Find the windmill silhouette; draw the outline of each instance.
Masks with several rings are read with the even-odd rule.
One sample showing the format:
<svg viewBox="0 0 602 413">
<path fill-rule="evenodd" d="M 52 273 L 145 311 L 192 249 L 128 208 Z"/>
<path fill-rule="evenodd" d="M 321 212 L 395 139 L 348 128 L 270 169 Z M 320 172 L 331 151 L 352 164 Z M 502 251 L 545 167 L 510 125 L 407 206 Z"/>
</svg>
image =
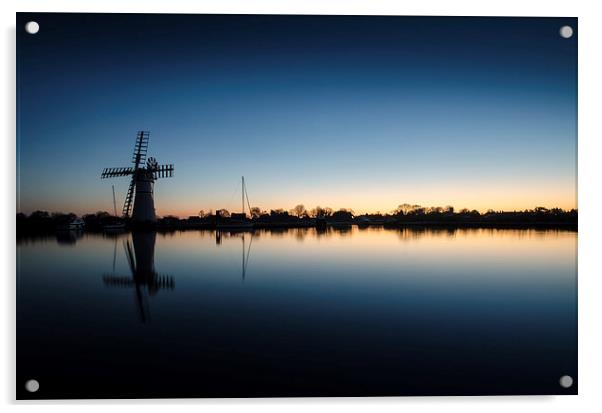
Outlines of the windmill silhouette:
<svg viewBox="0 0 602 413">
<path fill-rule="evenodd" d="M 132 176 L 122 211 L 122 215 L 127 218 L 132 212 L 132 220 L 139 222 L 156 222 L 153 194 L 154 190 L 154 183 L 156 179 L 161 178 L 173 177 L 174 165 L 172 164 L 159 165 L 155 158 L 152 157 L 146 158 L 150 132 L 146 131 L 139 131 L 137 135 L 132 159 L 133 167 L 105 168 L 101 175 L 101 179 L 116 177 Z"/>
<path fill-rule="evenodd" d="M 102 280 L 106 285 L 111 287 L 134 288 L 136 301 L 140 320 L 144 323 L 150 320 L 150 308 L 148 302 L 148 295 L 152 296 L 157 294 L 159 290 L 164 289 L 173 290 L 175 287 L 175 282 L 171 276 L 163 275 L 158 274 L 154 267 L 154 255 L 156 232 L 134 232 L 132 235 L 133 249 L 129 239 L 124 243 L 124 249 L 132 276 L 120 276 L 115 274 L 115 261 L 116 247 L 114 252 L 113 267 L 113 273 L 104 275 Z"/>
</svg>

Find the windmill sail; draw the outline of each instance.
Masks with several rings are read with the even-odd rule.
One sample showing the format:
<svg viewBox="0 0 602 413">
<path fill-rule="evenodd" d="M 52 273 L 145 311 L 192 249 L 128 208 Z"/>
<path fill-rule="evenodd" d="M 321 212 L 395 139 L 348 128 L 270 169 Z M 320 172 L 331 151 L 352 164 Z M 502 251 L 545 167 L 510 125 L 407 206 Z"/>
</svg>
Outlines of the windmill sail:
<svg viewBox="0 0 602 413">
<path fill-rule="evenodd" d="M 150 132 L 146 131 L 139 131 L 137 134 L 132 159 L 133 167 L 105 168 L 101 174 L 101 178 L 107 178 L 128 176 L 132 176 L 124 202 L 122 213 L 125 218 L 132 216 L 133 221 L 142 222 L 155 222 L 156 220 L 153 195 L 154 191 L 154 183 L 156 179 L 173 177 L 174 165 L 170 164 L 159 165 L 155 158 L 151 157 L 147 158 L 147 154 Z"/>
<path fill-rule="evenodd" d="M 137 135 L 132 161 L 137 169 L 139 168 L 141 164 L 145 163 L 146 159 L 146 154 L 147 154 L 150 132 L 146 131 L 139 131 Z"/>
<path fill-rule="evenodd" d="M 124 217 L 129 217 L 132 205 L 135 187 L 135 177 L 132 177 L 125 199 L 123 208 L 122 213 Z"/>
</svg>

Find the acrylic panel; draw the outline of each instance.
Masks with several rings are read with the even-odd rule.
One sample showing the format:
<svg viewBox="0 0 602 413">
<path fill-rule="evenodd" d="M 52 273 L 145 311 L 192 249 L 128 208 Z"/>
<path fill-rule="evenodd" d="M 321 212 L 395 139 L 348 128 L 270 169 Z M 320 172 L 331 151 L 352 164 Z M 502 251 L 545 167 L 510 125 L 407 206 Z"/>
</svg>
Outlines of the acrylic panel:
<svg viewBox="0 0 602 413">
<path fill-rule="evenodd" d="M 268 15 L 209 15 L 17 13 L 17 399 L 492 395 L 577 394 L 577 18 L 542 18 Z"/>
</svg>

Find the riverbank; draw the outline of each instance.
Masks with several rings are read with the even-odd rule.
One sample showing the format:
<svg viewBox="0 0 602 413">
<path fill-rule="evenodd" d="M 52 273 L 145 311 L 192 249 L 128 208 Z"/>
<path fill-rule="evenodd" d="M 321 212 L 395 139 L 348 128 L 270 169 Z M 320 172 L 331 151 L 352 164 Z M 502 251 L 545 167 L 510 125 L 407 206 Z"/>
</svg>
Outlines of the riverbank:
<svg viewBox="0 0 602 413">
<path fill-rule="evenodd" d="M 29 234 L 51 234 L 71 230 L 82 230 L 94 232 L 115 232 L 143 229 L 160 230 L 177 230 L 200 229 L 231 231 L 262 229 L 315 228 L 320 230 L 330 227 L 345 227 L 356 225 L 361 228 L 379 226 L 387 228 L 488 228 L 511 229 L 560 229 L 578 231 L 578 215 L 576 210 L 566 211 L 555 209 L 536 209 L 522 212 L 489 212 L 482 215 L 475 211 L 468 213 L 436 213 L 381 215 L 376 214 L 354 216 L 349 212 L 338 211 L 330 216 L 311 217 L 305 216 L 298 217 L 284 213 L 270 213 L 250 218 L 241 214 L 229 216 L 210 215 L 202 217 L 181 218 L 170 216 L 160 218 L 155 222 L 135 222 L 127 218 L 118 218 L 103 212 L 78 217 L 74 214 L 52 214 L 40 212 L 28 216 L 17 214 L 17 236 Z"/>
</svg>

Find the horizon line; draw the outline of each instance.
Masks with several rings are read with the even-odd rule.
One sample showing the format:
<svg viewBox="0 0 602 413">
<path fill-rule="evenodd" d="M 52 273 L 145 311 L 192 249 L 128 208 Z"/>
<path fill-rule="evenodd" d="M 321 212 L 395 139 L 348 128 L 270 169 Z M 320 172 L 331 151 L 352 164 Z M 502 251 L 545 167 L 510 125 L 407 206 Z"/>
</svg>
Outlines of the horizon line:
<svg viewBox="0 0 602 413">
<path fill-rule="evenodd" d="M 534 211 L 539 208 L 547 210 L 560 210 L 565 212 L 578 211 L 578 207 L 567 208 L 563 208 L 556 206 L 549 207 L 541 205 L 537 205 L 531 208 L 517 209 L 497 209 L 491 208 L 483 209 L 457 208 L 453 205 L 437 206 L 424 206 L 417 204 L 405 204 L 400 204 L 396 207 L 385 212 L 379 210 L 368 212 L 355 213 L 354 208 L 331 208 L 327 206 L 323 207 L 319 205 L 304 211 L 301 215 L 311 216 L 311 212 L 319 208 L 332 212 L 343 211 L 351 212 L 354 216 L 369 215 L 395 215 L 402 206 L 409 207 L 413 210 L 423 209 L 426 213 L 436 210 L 441 213 L 457 213 L 464 211 L 471 213 L 475 211 L 481 214 L 492 213 L 510 213 Z M 17 211 L 16 215 L 23 214 L 29 216 L 36 212 L 46 212 L 50 214 L 62 214 L 66 215 L 71 214 L 82 217 L 86 215 L 92 215 L 100 213 L 106 213 L 111 215 L 109 211 L 103 210 L 98 210 L 90 212 L 84 212 L 79 214 L 71 211 L 51 210 L 37 208 L 28 213 Z M 218 211 L 226 211 L 229 213 L 244 213 L 233 210 L 233 211 L 224 208 L 211 208 L 207 210 L 200 209 L 196 215 L 171 213 L 157 214 L 157 217 L 176 217 L 182 219 L 198 216 L 202 213 L 213 214 Z M 302 204 L 298 204 L 294 207 L 289 209 L 283 208 L 270 208 L 266 209 L 258 207 L 251 207 L 260 209 L 260 214 L 269 214 L 273 211 L 280 212 L 285 212 L 295 216 L 293 212 L 297 206 L 306 207 Z M 250 211 L 244 211 L 245 214 L 252 215 Z"/>
</svg>

